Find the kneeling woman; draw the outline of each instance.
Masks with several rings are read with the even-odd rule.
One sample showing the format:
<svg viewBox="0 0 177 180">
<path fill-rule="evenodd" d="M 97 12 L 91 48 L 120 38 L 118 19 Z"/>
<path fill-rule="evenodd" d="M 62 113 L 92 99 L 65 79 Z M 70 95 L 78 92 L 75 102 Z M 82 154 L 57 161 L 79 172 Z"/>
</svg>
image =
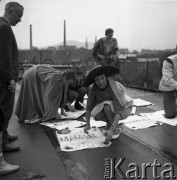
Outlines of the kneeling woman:
<svg viewBox="0 0 177 180">
<path fill-rule="evenodd" d="M 91 115 L 95 120 L 101 120 L 107 122 L 107 125 L 105 126 L 104 133 L 108 135 L 106 135 L 106 140 L 114 139 L 119 137 L 121 130 L 118 126 L 118 121 L 127 118 L 131 113 L 131 112 L 133 105 L 133 99 L 129 97 L 126 93 L 123 85 L 118 82 L 113 80 L 108 77 L 109 76 L 113 75 L 119 72 L 116 67 L 112 66 L 97 66 L 92 69 L 87 76 L 86 81 L 86 86 L 93 84 L 89 92 L 86 109 L 86 120 L 87 124 L 85 130 L 86 133 L 90 128 L 90 119 Z"/>
<path fill-rule="evenodd" d="M 65 97 L 68 85 L 74 81 L 75 81 L 76 77 L 74 72 L 70 70 L 64 72 L 60 72 L 60 71 L 49 66 L 43 65 L 39 65 L 32 67 L 25 72 L 23 76 L 22 82 L 16 106 L 15 113 L 19 119 L 20 123 L 25 121 L 29 122 L 36 122 L 40 121 L 41 122 L 46 121 L 52 119 L 60 119 L 61 117 L 58 112 L 58 108 L 61 108 L 61 114 L 66 115 L 64 109 L 64 105 Z"/>
</svg>

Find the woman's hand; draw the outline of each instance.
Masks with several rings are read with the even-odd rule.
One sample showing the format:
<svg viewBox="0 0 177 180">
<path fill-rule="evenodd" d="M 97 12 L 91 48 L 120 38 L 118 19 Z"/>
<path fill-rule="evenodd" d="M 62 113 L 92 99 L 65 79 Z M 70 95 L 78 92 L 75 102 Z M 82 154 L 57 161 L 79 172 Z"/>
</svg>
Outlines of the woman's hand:
<svg viewBox="0 0 177 180">
<path fill-rule="evenodd" d="M 68 115 L 64 109 L 65 108 L 61 108 L 61 115 L 67 116 Z"/>
<path fill-rule="evenodd" d="M 61 118 L 61 115 L 57 112 L 57 115 L 54 117 L 58 120 L 62 119 Z"/>
<path fill-rule="evenodd" d="M 88 123 L 84 129 L 84 133 L 88 133 L 88 129 L 89 131 L 90 129 L 91 128 L 89 124 Z"/>
<path fill-rule="evenodd" d="M 16 84 L 14 80 L 12 80 L 8 83 L 10 84 L 8 87 L 9 91 L 13 93 L 15 93 L 16 88 Z"/>
</svg>

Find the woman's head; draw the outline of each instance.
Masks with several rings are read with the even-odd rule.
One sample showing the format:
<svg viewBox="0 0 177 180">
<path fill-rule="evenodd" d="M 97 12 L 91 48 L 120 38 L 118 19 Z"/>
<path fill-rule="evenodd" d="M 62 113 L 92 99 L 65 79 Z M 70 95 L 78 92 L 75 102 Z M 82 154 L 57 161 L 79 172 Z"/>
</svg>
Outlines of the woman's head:
<svg viewBox="0 0 177 180">
<path fill-rule="evenodd" d="M 64 72 L 63 75 L 64 80 L 64 84 L 70 84 L 74 82 L 75 80 L 76 82 L 76 73 L 72 70 L 68 70 Z"/>
<path fill-rule="evenodd" d="M 106 78 L 105 74 L 101 74 L 101 75 L 96 76 L 94 79 L 95 82 L 98 87 L 98 88 L 103 89 L 107 86 L 107 76 Z"/>
<path fill-rule="evenodd" d="M 107 39 L 107 40 L 111 40 L 113 36 L 114 32 L 113 29 L 109 28 L 105 30 L 105 35 Z"/>
</svg>

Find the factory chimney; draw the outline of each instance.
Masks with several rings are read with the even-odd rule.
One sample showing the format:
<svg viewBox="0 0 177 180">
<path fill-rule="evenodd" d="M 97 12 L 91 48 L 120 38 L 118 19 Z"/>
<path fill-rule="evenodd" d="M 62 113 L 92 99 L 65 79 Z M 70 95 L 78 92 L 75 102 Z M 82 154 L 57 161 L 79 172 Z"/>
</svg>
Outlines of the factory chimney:
<svg viewBox="0 0 177 180">
<path fill-rule="evenodd" d="M 32 41 L 32 25 L 30 23 L 30 50 L 34 49 L 33 48 Z"/>
</svg>

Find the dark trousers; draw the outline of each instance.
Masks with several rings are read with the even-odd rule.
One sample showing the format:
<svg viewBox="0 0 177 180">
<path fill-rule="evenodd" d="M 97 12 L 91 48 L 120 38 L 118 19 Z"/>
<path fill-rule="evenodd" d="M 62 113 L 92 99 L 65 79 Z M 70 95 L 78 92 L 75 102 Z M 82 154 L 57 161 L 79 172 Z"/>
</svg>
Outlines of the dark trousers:
<svg viewBox="0 0 177 180">
<path fill-rule="evenodd" d="M 83 102 L 83 99 L 86 93 L 87 93 L 87 89 L 85 87 L 81 87 L 76 90 L 72 89 L 69 88 L 68 91 L 68 99 L 70 103 L 71 103 L 76 100 L 78 102 Z"/>
<path fill-rule="evenodd" d="M 13 111 L 15 97 L 15 93 L 10 92 L 8 89 L 9 84 L 7 83 L 1 83 L 0 81 L 0 131 L 3 131 L 3 143 L 6 139 L 4 133 L 5 132 L 6 132 L 8 127 L 9 121 L 12 115 Z"/>
<path fill-rule="evenodd" d="M 163 104 L 165 113 L 165 117 L 168 118 L 174 118 L 176 115 L 176 105 L 177 91 L 170 91 L 166 92 L 163 92 Z"/>
</svg>

